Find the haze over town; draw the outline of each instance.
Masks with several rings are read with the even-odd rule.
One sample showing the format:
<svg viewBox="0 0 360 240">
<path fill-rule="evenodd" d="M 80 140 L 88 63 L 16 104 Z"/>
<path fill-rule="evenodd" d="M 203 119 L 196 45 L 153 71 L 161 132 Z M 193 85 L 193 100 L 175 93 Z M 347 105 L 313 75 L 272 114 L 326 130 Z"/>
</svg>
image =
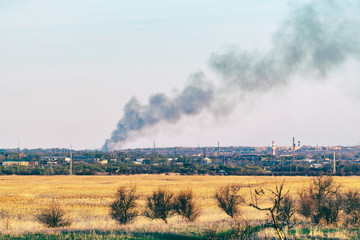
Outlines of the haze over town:
<svg viewBox="0 0 360 240">
<path fill-rule="evenodd" d="M 191 79 L 202 73 L 212 92 L 210 104 L 197 108 L 195 112 L 184 110 L 180 118 L 154 119 L 140 131 L 115 147 L 122 148 L 152 147 L 155 141 L 157 146 L 216 146 L 218 141 L 223 146 L 269 146 L 274 139 L 278 146 L 290 145 L 293 135 L 305 145 L 358 145 L 360 141 L 359 130 L 360 108 L 359 53 L 359 18 L 356 13 L 360 5 L 354 1 L 332 1 L 317 7 L 314 1 L 259 0 L 253 1 L 124 1 L 107 0 L 67 1 L 42 1 L 38 0 L 18 1 L 0 1 L 1 62 L 0 77 L 2 93 L 0 99 L 2 106 L 0 147 L 5 148 L 45 148 L 55 147 L 68 148 L 71 143 L 74 149 L 100 149 L 116 127 L 119 120 L 124 118 L 124 108 L 134 95 L 142 107 L 147 106 L 149 97 L 162 92 L 170 99 L 176 99 L 186 87 L 192 84 Z M 287 22 L 307 7 L 315 9 L 315 19 L 322 24 L 328 20 L 335 25 L 326 25 L 328 31 L 334 39 L 323 37 L 329 46 L 325 60 L 326 66 L 310 68 L 306 61 L 292 70 L 281 72 L 280 81 L 285 74 L 286 81 L 261 91 L 226 91 L 221 79 L 227 74 L 218 69 L 219 57 L 226 55 L 230 49 L 237 53 L 247 53 L 257 59 L 269 59 L 268 53 L 279 49 L 275 43 Z M 340 33 L 332 28 L 343 21 L 347 24 Z M 337 42 L 342 48 L 330 47 Z M 346 36 L 352 37 L 348 42 Z M 330 65 L 328 59 L 334 60 Z"/>
</svg>

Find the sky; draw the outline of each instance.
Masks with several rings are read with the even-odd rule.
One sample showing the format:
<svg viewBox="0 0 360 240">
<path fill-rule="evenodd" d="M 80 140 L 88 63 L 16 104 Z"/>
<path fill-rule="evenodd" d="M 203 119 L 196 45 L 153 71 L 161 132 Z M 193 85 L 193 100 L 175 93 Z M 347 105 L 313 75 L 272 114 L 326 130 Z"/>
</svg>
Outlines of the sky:
<svg viewBox="0 0 360 240">
<path fill-rule="evenodd" d="M 0 129 L 0 148 L 54 148 L 68 148 L 71 144 L 74 149 L 100 149 L 116 128 L 117 123 L 124 115 L 123 108 L 134 95 L 141 104 L 147 104 L 148 98 L 160 92 L 173 97 L 188 84 L 190 75 L 200 71 L 206 74 L 207 81 L 218 84 L 220 76 L 209 66 L 209 58 L 221 49 L 234 47 L 247 51 L 267 52 L 271 48 L 274 34 L 291 13 L 291 6 L 305 4 L 310 1 L 264 0 L 181 0 L 153 1 L 137 0 L 0 0 L 0 102 L 1 106 Z M 187 146 L 216 146 L 218 142 L 223 146 L 269 146 L 274 139 L 277 145 L 291 145 L 293 136 L 304 145 L 360 145 L 360 100 L 359 61 L 349 58 L 318 81 L 313 81 L 316 76 L 293 76 L 286 86 L 280 86 L 265 92 L 251 94 L 231 99 L 231 108 L 222 103 L 223 111 L 201 111 L 197 114 L 185 116 L 175 122 L 162 121 L 158 124 L 144 129 L 134 137 L 122 143 L 121 148 L 153 147 L 155 141 L 156 147 Z"/>
</svg>

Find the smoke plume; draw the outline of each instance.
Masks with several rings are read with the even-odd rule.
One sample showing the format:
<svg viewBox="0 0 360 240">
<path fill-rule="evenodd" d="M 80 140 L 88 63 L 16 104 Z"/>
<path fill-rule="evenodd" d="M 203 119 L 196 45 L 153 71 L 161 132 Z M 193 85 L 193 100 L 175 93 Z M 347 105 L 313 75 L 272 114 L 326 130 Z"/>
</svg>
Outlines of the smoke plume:
<svg viewBox="0 0 360 240">
<path fill-rule="evenodd" d="M 108 139 L 103 147 L 103 150 L 113 150 L 118 148 L 127 140 L 136 137 L 142 129 L 153 126 L 162 121 L 175 123 L 184 115 L 196 115 L 204 109 L 209 107 L 214 98 L 214 91 L 212 85 L 204 80 L 204 75 L 200 71 L 189 78 L 190 82 L 178 95 L 172 98 L 167 97 L 165 94 L 159 93 L 150 97 L 147 105 L 141 105 L 135 97 L 134 97 L 125 105 L 123 118 L 118 122 L 116 130 L 112 134 L 111 139 Z"/>
<path fill-rule="evenodd" d="M 205 110 L 213 112 L 212 105 L 219 104 L 219 93 L 226 92 L 230 95 L 234 92 L 246 94 L 266 92 L 279 86 L 287 85 L 296 75 L 309 76 L 314 80 L 325 79 L 330 72 L 339 67 L 351 58 L 359 60 L 360 56 L 360 19 L 359 14 L 360 2 L 342 0 L 314 1 L 298 6 L 293 6 L 288 17 L 274 34 L 271 48 L 265 53 L 257 51 L 242 51 L 238 49 L 231 48 L 211 54 L 208 62 L 209 68 L 218 74 L 221 80 L 220 86 L 216 88 L 208 81 L 202 73 L 195 74 L 188 85 L 175 97 L 168 97 L 163 94 L 156 94 L 150 97 L 148 104 L 142 106 L 134 97 L 124 106 L 124 116 L 118 123 L 117 127 L 103 146 L 103 150 L 113 150 L 119 148 L 128 140 L 138 137 L 143 129 L 154 126 L 162 122 L 169 122 L 174 123 L 180 120 L 184 115 L 195 115 Z"/>
</svg>

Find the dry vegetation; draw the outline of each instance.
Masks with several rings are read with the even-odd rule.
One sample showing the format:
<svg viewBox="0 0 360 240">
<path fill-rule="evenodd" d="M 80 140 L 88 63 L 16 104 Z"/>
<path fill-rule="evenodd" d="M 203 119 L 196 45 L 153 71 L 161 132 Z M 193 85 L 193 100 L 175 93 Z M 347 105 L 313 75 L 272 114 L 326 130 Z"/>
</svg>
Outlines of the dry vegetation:
<svg viewBox="0 0 360 240">
<path fill-rule="evenodd" d="M 97 229 L 112 230 L 121 228 L 129 231 L 184 232 L 201 232 L 216 224 L 217 231 L 229 226 L 231 218 L 218 207 L 213 195 L 218 188 L 231 184 L 240 184 L 246 187 L 241 188 L 240 193 L 247 197 L 249 190 L 246 186 L 253 186 L 259 184 L 264 188 L 275 186 L 276 182 L 286 180 L 285 191 L 290 188 L 290 194 L 294 196 L 305 186 L 309 186 L 312 181 L 312 177 L 276 177 L 232 176 L 189 176 L 167 175 L 131 175 L 127 176 L 4 176 L 0 177 L 0 232 L 5 233 L 16 234 L 20 233 L 48 231 L 45 226 L 39 223 L 36 218 L 39 213 L 48 207 L 53 200 L 60 204 L 63 209 L 74 222 L 68 229 L 87 230 Z M 136 186 L 137 193 L 141 196 L 138 202 L 140 213 L 144 209 L 146 196 L 150 196 L 152 192 L 160 188 L 165 188 L 175 193 L 185 189 L 192 188 L 195 199 L 201 210 L 201 214 L 195 222 L 184 221 L 183 217 L 175 216 L 168 219 L 168 224 L 164 224 L 161 220 L 150 220 L 142 216 L 136 218 L 134 222 L 125 226 L 119 224 L 109 216 L 109 208 L 119 187 L 126 185 Z M 335 177 L 336 182 L 344 187 L 340 190 L 356 189 L 360 187 L 360 177 Z M 265 213 L 249 207 L 242 207 L 241 213 L 248 219 L 255 220 L 265 218 Z M 275 236 L 274 230 L 269 229 L 259 233 L 259 237 L 265 236 Z M 316 229 L 312 229 L 312 235 L 321 234 Z M 333 236 L 340 233 L 334 231 Z"/>
</svg>

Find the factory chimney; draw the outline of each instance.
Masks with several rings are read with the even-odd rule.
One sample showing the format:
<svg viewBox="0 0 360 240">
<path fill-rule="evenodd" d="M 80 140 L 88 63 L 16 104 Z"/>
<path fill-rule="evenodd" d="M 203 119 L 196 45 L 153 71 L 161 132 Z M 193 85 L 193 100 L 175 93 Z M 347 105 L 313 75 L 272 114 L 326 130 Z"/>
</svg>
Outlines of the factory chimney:
<svg viewBox="0 0 360 240">
<path fill-rule="evenodd" d="M 293 137 L 293 147 L 294 149 L 296 145 L 295 144 L 295 137 Z"/>
<path fill-rule="evenodd" d="M 293 160 L 295 160 L 295 154 L 296 146 L 295 141 L 295 137 L 293 137 L 293 141 L 292 150 Z"/>
</svg>

